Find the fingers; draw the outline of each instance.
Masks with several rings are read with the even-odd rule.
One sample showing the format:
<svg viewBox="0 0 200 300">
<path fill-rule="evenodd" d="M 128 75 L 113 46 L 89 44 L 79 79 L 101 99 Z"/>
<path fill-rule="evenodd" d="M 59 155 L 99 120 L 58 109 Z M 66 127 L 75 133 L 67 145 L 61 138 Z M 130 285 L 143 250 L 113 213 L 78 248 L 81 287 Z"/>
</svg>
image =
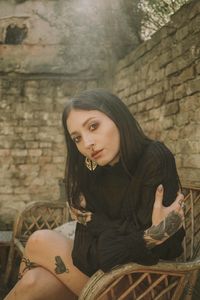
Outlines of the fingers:
<svg viewBox="0 0 200 300">
<path fill-rule="evenodd" d="M 162 184 L 161 184 L 157 187 L 156 191 L 155 196 L 154 208 L 161 208 L 162 206 L 163 197 L 164 189 Z"/>
<path fill-rule="evenodd" d="M 177 211 L 181 211 L 184 207 L 185 206 L 184 199 L 185 201 L 184 196 L 182 193 L 178 192 L 177 195 L 177 196 L 174 202 L 172 203 L 171 208 L 177 210 Z"/>
<path fill-rule="evenodd" d="M 169 211 L 174 211 L 180 215 L 183 221 L 184 219 L 184 211 L 185 205 L 184 200 L 185 202 L 184 195 L 178 191 L 177 196 L 174 202 L 170 205 L 169 209 L 171 210 Z"/>
</svg>

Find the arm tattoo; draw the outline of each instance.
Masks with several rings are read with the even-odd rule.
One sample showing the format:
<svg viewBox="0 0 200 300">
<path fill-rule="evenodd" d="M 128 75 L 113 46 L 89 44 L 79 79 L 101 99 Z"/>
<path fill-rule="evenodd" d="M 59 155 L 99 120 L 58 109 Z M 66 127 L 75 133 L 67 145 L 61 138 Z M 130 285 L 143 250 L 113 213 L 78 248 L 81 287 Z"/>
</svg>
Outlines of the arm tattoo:
<svg viewBox="0 0 200 300">
<path fill-rule="evenodd" d="M 60 256 L 56 256 L 55 259 L 55 266 L 56 264 L 55 272 L 56 274 L 69 273 L 69 270 L 65 265 L 63 261 Z"/>
<path fill-rule="evenodd" d="M 144 239 L 146 242 L 148 248 L 152 248 L 157 245 L 162 243 L 176 232 L 178 231 L 182 224 L 182 220 L 181 216 L 177 213 L 173 211 L 169 213 L 167 217 L 157 225 L 153 225 L 144 232 Z"/>
</svg>

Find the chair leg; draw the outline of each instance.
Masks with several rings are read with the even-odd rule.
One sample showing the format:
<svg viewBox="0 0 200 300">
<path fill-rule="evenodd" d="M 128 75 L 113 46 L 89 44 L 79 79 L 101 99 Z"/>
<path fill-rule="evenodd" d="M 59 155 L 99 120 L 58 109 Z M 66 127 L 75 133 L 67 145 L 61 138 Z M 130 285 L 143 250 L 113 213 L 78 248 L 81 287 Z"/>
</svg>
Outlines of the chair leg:
<svg viewBox="0 0 200 300">
<path fill-rule="evenodd" d="M 3 283 L 6 285 L 8 285 L 12 269 L 13 265 L 14 256 L 15 252 L 15 248 L 14 244 L 15 243 L 11 244 L 9 251 L 8 257 L 7 264 L 5 272 L 3 279 Z"/>
<path fill-rule="evenodd" d="M 189 278 L 187 288 L 186 286 L 186 291 L 185 295 L 184 300 L 192 300 L 194 288 L 198 275 L 198 270 L 194 270 L 196 271 L 193 271 Z"/>
</svg>

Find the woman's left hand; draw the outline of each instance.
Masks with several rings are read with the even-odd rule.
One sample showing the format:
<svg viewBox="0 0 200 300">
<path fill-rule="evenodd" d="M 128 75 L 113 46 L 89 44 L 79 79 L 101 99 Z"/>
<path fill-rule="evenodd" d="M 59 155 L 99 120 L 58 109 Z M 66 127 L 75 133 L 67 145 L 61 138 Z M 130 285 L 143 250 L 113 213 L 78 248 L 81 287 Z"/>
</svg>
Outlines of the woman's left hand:
<svg viewBox="0 0 200 300">
<path fill-rule="evenodd" d="M 183 209 L 184 205 L 184 196 L 179 192 L 175 200 L 171 205 L 167 207 L 163 206 L 163 193 L 164 191 L 162 185 L 157 188 L 155 198 L 152 215 L 152 226 L 146 230 L 145 229 L 144 235 L 144 239 L 146 242 L 148 248 L 152 248 L 162 243 L 178 231 L 182 227 L 184 218 L 184 213 Z"/>
<path fill-rule="evenodd" d="M 157 225 L 162 221 L 171 213 L 175 213 L 179 215 L 183 220 L 184 216 L 184 211 L 183 209 L 185 205 L 184 200 L 184 195 L 179 192 L 178 191 L 177 196 L 175 200 L 171 205 L 167 207 L 163 206 L 163 199 L 164 189 L 162 185 L 159 185 L 156 191 L 155 198 L 152 215 L 152 225 Z"/>
</svg>

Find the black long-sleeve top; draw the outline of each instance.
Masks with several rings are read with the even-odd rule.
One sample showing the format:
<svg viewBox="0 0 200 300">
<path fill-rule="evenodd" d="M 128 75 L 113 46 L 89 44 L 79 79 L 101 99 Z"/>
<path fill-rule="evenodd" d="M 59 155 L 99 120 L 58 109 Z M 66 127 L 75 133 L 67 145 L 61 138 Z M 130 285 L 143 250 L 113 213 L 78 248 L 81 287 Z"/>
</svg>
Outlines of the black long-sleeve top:
<svg viewBox="0 0 200 300">
<path fill-rule="evenodd" d="M 184 235 L 184 228 L 180 229 L 172 236 L 164 242 L 150 250 L 143 239 L 144 231 L 152 225 L 152 212 L 155 199 L 155 192 L 158 185 L 162 184 L 164 188 L 164 192 L 163 205 L 168 206 L 173 202 L 176 197 L 179 186 L 179 181 L 174 158 L 171 152 L 163 143 L 157 142 L 151 142 L 139 160 L 131 178 L 123 167 L 121 161 L 113 166 L 100 167 L 93 175 L 93 180 L 85 195 L 87 205 L 86 210 L 93 212 L 92 220 L 88 222 L 86 226 L 78 223 L 76 228 L 74 246 L 72 253 L 73 262 L 81 271 L 90 276 L 99 269 L 106 271 L 117 265 L 130 262 L 134 262 L 146 265 L 152 265 L 157 263 L 159 259 L 164 259 L 169 260 L 179 256 L 182 252 L 182 242 Z"/>
</svg>

